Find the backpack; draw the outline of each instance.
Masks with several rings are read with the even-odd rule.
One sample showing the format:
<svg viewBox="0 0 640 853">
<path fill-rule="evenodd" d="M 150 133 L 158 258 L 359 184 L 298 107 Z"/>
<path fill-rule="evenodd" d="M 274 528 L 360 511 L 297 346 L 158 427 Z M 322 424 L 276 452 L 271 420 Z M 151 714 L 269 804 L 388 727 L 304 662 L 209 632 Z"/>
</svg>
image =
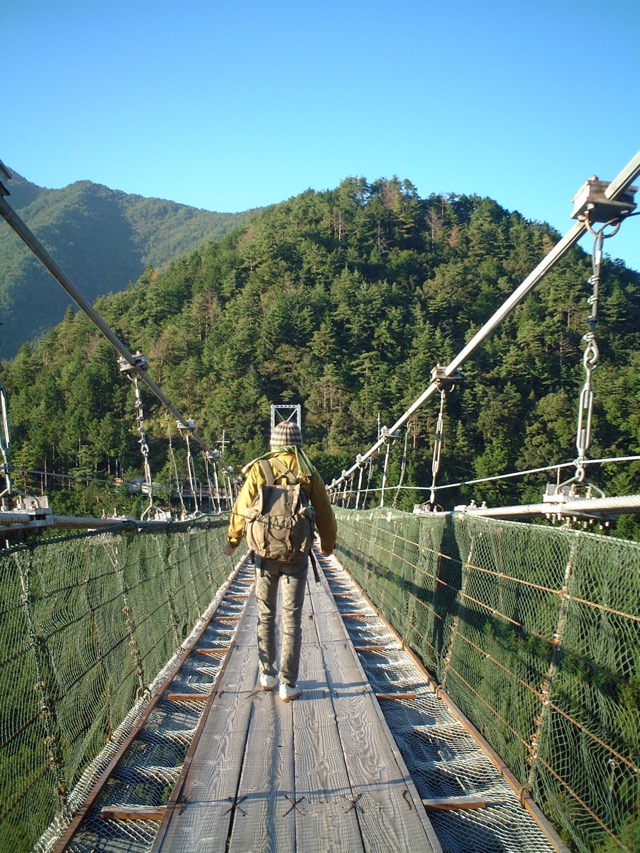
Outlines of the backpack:
<svg viewBox="0 0 640 853">
<path fill-rule="evenodd" d="M 245 531 L 248 544 L 252 552 L 260 558 L 288 562 L 298 562 L 311 548 L 313 543 L 315 513 L 294 472 L 288 469 L 276 459 L 271 459 L 272 463 L 279 469 L 276 486 L 273 469 L 267 460 L 258 460 L 266 483 L 261 485 L 260 490 L 246 514 L 246 524 Z"/>
</svg>

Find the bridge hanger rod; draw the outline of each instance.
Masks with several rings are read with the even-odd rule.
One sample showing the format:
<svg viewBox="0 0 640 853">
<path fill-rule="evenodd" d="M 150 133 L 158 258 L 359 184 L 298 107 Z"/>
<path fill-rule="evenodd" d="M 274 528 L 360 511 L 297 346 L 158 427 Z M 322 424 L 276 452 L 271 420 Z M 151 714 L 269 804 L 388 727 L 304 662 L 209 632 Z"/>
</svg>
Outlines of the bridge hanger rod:
<svg viewBox="0 0 640 853">
<path fill-rule="evenodd" d="M 146 374 L 145 370 L 137 366 L 134 356 L 89 303 L 23 221 L 7 203 L 2 192 L 4 188 L 0 183 L 0 214 L 7 222 L 73 300 L 105 336 L 117 351 L 132 367 L 141 380 L 180 422 L 187 424 L 187 419 L 171 402 L 155 382 Z M 190 434 L 206 452 L 210 452 L 204 440 L 193 430 L 189 430 Z"/>
<path fill-rule="evenodd" d="M 569 250 L 587 232 L 587 225 L 579 220 L 543 259 L 503 304 L 481 328 L 461 351 L 444 369 L 445 376 L 452 375 L 500 323 L 524 298 L 543 277 Z M 625 192 L 640 174 L 640 150 L 635 156 L 605 190 L 604 194 L 607 199 L 616 199 Z M 407 421 L 437 389 L 437 385 L 434 381 L 387 432 L 392 434 L 402 427 Z M 384 445 L 384 438 L 380 438 L 348 471 L 343 471 L 341 476 L 331 484 L 334 488 L 356 471 L 361 463 L 370 457 Z"/>
</svg>

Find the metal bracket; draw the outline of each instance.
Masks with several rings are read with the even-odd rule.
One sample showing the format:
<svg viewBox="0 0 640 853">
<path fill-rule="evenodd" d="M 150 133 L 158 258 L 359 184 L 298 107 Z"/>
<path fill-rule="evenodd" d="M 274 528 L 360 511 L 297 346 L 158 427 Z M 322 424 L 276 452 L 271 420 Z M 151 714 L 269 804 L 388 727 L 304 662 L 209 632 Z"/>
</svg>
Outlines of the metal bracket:
<svg viewBox="0 0 640 853">
<path fill-rule="evenodd" d="M 456 384 L 461 381 L 462 376 L 460 368 L 455 369 L 451 374 L 447 375 L 446 368 L 438 363 L 431 371 L 431 382 L 436 384 L 439 391 L 446 390 L 453 390 Z"/>
<path fill-rule="evenodd" d="M 616 199 L 607 198 L 604 193 L 611 183 L 598 180 L 597 176 L 592 176 L 580 189 L 573 198 L 574 208 L 571 217 L 581 222 L 594 223 L 609 223 L 623 218 L 630 215 L 635 209 L 634 197 L 637 187 L 631 186 Z"/>
<path fill-rule="evenodd" d="M 133 356 L 134 361 L 132 365 L 124 356 L 118 357 L 118 361 L 120 372 L 128 375 L 129 374 L 139 371 L 146 371 L 148 368 L 148 361 L 144 355 L 138 350 Z"/>
<path fill-rule="evenodd" d="M 545 492 L 542 497 L 543 504 L 549 504 L 549 512 L 546 518 L 552 522 L 563 521 L 570 526 L 572 522 L 582 523 L 586 526 L 599 522 L 604 523 L 603 514 L 589 510 L 589 504 L 592 499 L 592 490 L 596 491 L 601 498 L 605 497 L 604 492 L 589 482 L 585 495 L 580 496 L 577 492 L 577 477 L 559 485 L 547 484 Z M 576 502 L 584 507 L 584 512 L 575 509 Z M 569 511 L 565 511 L 566 503 L 571 503 L 573 508 Z"/>
<path fill-rule="evenodd" d="M 380 430 L 380 437 L 386 445 L 393 444 L 400 436 L 400 431 L 391 432 L 387 426 L 382 426 Z M 343 477 L 347 472 L 343 471 Z"/>
</svg>

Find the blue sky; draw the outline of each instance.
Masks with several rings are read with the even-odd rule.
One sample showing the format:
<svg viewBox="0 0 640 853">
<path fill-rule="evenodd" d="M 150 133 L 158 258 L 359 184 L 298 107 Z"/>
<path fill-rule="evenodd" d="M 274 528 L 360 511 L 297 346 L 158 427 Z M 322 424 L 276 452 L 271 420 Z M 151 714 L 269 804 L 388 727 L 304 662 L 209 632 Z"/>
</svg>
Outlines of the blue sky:
<svg viewBox="0 0 640 853">
<path fill-rule="evenodd" d="M 109 0 L 0 0 L 4 73 L 0 159 L 32 182 L 56 189 L 83 178 L 131 193 L 166 199 L 215 211 L 238 211 L 281 201 L 308 189 L 332 189 L 348 176 L 408 178 L 424 198 L 434 192 L 486 195 L 531 220 L 546 221 L 564 234 L 571 226 L 572 197 L 590 175 L 611 181 L 640 149 L 639 68 L 637 61 L 640 3 L 635 0 L 484 0 L 365 0 L 273 2 L 202 0 Z M 625 222 L 618 235 L 605 243 L 606 253 L 640 271 L 640 215 Z"/>
</svg>

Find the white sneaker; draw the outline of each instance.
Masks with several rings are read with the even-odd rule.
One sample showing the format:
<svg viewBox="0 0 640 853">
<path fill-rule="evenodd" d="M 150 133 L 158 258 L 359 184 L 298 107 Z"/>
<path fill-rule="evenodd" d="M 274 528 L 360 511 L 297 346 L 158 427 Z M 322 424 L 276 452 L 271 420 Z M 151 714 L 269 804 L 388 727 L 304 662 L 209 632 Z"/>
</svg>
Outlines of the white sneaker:
<svg viewBox="0 0 640 853">
<path fill-rule="evenodd" d="M 291 686 L 285 683 L 281 683 L 279 689 L 279 698 L 283 701 L 288 702 L 292 701 L 297 698 L 302 694 L 302 690 L 296 686 Z"/>
<path fill-rule="evenodd" d="M 270 691 L 274 689 L 276 680 L 274 675 L 264 674 L 260 674 L 259 681 L 262 690 Z"/>
</svg>

